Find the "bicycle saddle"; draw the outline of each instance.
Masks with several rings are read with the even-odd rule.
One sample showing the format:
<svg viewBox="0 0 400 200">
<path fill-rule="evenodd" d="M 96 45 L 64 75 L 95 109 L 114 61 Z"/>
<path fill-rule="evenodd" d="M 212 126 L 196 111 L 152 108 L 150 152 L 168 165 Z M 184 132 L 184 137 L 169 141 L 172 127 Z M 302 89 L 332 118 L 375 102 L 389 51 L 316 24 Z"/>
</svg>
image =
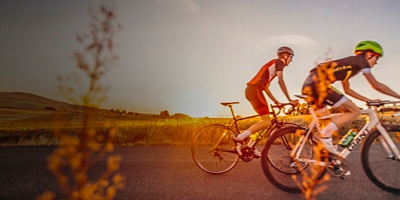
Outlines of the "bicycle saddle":
<svg viewBox="0 0 400 200">
<path fill-rule="evenodd" d="M 302 99 L 306 99 L 307 97 L 307 95 L 293 95 L 296 97 Z"/>
<path fill-rule="evenodd" d="M 239 104 L 239 102 L 222 102 L 220 103 L 224 106 L 229 106 L 235 104 Z"/>
</svg>

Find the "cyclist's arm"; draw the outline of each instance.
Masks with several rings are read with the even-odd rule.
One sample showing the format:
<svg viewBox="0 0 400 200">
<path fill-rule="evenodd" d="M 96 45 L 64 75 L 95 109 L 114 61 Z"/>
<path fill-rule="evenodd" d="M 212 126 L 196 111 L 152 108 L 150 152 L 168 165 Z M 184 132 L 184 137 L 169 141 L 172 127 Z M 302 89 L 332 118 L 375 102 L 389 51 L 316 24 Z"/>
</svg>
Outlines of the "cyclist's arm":
<svg viewBox="0 0 400 200">
<path fill-rule="evenodd" d="M 346 94 L 351 96 L 357 99 L 365 102 L 369 100 L 370 100 L 370 99 L 359 94 L 350 88 L 350 85 L 348 81 L 342 81 L 342 86 L 345 93 Z"/>
<path fill-rule="evenodd" d="M 385 84 L 381 83 L 374 78 L 374 77 L 371 73 L 367 73 L 365 74 L 364 74 L 369 83 L 370 83 L 371 87 L 378 91 L 382 93 L 396 98 L 400 98 L 400 95 L 395 92 L 387 86 Z"/>
<path fill-rule="evenodd" d="M 269 88 L 269 83 L 266 87 L 265 91 L 268 96 L 275 104 L 279 103 L 270 91 Z"/>
<path fill-rule="evenodd" d="M 283 78 L 283 71 L 277 71 L 278 82 L 281 88 L 281 89 L 287 98 L 290 103 L 294 103 L 297 104 L 298 102 L 292 100 L 289 95 L 284 81 Z"/>
</svg>

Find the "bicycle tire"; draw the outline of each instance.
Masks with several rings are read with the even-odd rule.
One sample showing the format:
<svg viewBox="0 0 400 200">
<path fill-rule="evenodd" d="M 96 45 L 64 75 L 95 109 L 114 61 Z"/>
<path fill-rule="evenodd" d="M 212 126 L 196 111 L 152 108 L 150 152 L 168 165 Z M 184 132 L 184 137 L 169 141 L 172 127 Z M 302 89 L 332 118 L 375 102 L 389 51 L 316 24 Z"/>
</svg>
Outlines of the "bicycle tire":
<svg viewBox="0 0 400 200">
<path fill-rule="evenodd" d="M 314 173 L 313 168 L 304 163 L 295 163 L 291 157 L 290 154 L 300 137 L 296 132 L 302 127 L 285 127 L 276 131 L 268 140 L 262 153 L 261 160 L 262 168 L 265 176 L 275 187 L 283 191 L 293 193 L 298 193 L 302 192 L 302 188 L 300 186 L 303 181 L 302 179 L 307 176 L 303 173 L 307 173 L 308 176 Z M 309 159 L 313 158 L 314 153 L 313 151 L 314 141 L 309 140 L 303 150 L 303 155 Z M 318 171 L 314 177 L 321 177 L 325 172 L 325 168 L 318 167 Z M 288 145 L 284 145 L 283 139 L 286 140 Z"/>
<path fill-rule="evenodd" d="M 268 138 L 272 136 L 276 131 L 282 128 L 289 127 L 303 128 L 297 124 L 289 122 L 284 122 L 281 124 L 284 124 L 280 127 L 276 127 L 269 133 L 269 137 Z"/>
<path fill-rule="evenodd" d="M 361 150 L 361 159 L 363 168 L 367 176 L 375 185 L 384 190 L 391 193 L 400 194 L 400 161 L 395 159 L 391 159 L 387 157 L 387 154 L 382 144 L 380 143 L 383 138 L 379 132 L 376 130 L 367 136 Z M 390 126 L 384 125 L 389 134 L 393 138 L 397 148 L 400 149 L 400 139 L 398 133 L 400 130 L 400 126 L 395 125 Z"/>
<path fill-rule="evenodd" d="M 287 168 L 289 164 L 282 165 L 283 158 L 277 158 L 272 155 L 276 154 L 280 154 L 282 152 L 279 148 L 284 148 L 288 150 L 288 155 L 286 155 L 286 161 L 292 161 L 293 163 L 293 159 L 290 156 L 290 152 L 293 150 L 291 145 L 290 147 L 286 146 L 284 146 L 288 144 L 283 144 L 285 145 L 277 145 L 277 146 L 272 145 L 268 148 L 271 148 L 272 150 L 272 146 L 276 147 L 275 152 L 274 152 L 270 151 L 269 154 L 268 158 L 271 165 L 273 167 L 277 170 L 283 173 L 290 174 L 294 173 L 294 171 L 289 168 Z M 275 139 L 274 145 L 275 144 L 286 143 L 290 144 L 289 140 L 285 139 L 289 133 L 293 130 L 292 129 L 288 129 L 287 134 L 284 135 L 286 136 L 281 136 Z M 308 140 L 308 145 L 304 147 L 306 148 L 305 155 L 306 153 L 305 158 L 310 159 L 313 157 L 313 152 L 311 149 L 312 145 L 311 140 Z M 284 128 L 285 127 L 290 127 L 295 128 L 297 133 L 297 130 L 305 131 L 303 127 L 297 126 L 292 125 L 294 124 L 285 124 Z M 299 167 L 301 168 L 297 170 L 301 170 L 308 166 L 304 163 L 298 163 L 300 164 L 295 167 Z M 297 140 L 295 141 L 291 141 L 294 143 L 293 147 L 299 141 Z"/>
<path fill-rule="evenodd" d="M 301 127 L 297 124 L 288 122 L 279 122 L 280 124 L 279 128 L 276 124 L 272 124 L 271 126 L 275 126 L 270 130 L 270 132 L 265 135 L 264 136 L 261 140 L 259 140 L 257 144 L 260 145 L 265 145 L 266 143 L 273 134 L 278 130 L 285 127 L 296 127 L 300 128 Z"/>
<path fill-rule="evenodd" d="M 220 124 L 213 124 L 203 128 L 199 132 L 195 137 L 193 141 L 191 150 L 193 159 L 198 167 L 206 172 L 213 174 L 221 174 L 227 172 L 233 168 L 238 162 L 240 158 L 235 149 L 235 144 L 232 138 L 232 136 L 234 133 L 230 128 Z"/>
</svg>

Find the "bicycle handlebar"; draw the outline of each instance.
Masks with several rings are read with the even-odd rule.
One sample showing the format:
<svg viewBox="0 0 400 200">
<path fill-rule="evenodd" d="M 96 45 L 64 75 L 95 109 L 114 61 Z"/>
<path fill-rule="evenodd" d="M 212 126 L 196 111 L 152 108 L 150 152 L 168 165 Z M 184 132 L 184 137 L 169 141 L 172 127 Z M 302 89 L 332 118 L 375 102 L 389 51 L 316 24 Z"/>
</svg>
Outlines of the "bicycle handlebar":
<svg viewBox="0 0 400 200">
<path fill-rule="evenodd" d="M 380 107 L 384 105 L 391 104 L 395 104 L 400 103 L 400 101 L 399 101 L 383 100 L 379 102 L 372 102 L 368 101 L 367 100 L 366 105 L 369 107 L 373 106 L 376 107 Z M 400 112 L 394 112 L 396 113 L 392 114 L 393 117 L 397 117 L 400 116 Z M 384 109 L 378 111 L 384 112 L 386 111 L 382 110 Z"/>
<path fill-rule="evenodd" d="M 287 116 L 287 114 L 291 114 L 294 111 L 295 107 L 293 104 L 289 103 L 281 103 L 277 104 L 271 104 L 271 108 L 273 109 L 275 114 L 278 115 L 282 110 Z M 286 109 L 289 105 L 289 109 L 287 111 Z M 274 109 L 278 109 L 278 110 L 276 113 Z"/>
<path fill-rule="evenodd" d="M 387 104 L 393 104 L 400 103 L 400 101 L 399 101 L 383 100 L 379 102 L 375 102 L 367 101 L 366 104 L 368 107 L 373 106 L 379 107 Z"/>
</svg>

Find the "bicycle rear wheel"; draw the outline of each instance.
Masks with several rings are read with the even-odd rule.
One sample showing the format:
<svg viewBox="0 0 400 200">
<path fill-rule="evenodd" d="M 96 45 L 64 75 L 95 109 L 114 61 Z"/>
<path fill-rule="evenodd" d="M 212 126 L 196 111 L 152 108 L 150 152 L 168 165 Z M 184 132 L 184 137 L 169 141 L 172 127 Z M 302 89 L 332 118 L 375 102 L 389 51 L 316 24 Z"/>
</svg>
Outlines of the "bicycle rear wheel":
<svg viewBox="0 0 400 200">
<path fill-rule="evenodd" d="M 384 140 L 380 133 L 378 131 L 374 131 L 367 137 L 362 147 L 361 152 L 361 157 L 363 168 L 366 174 L 371 181 L 376 185 L 382 189 L 391 193 L 400 194 L 400 161 L 394 158 L 390 158 L 382 143 Z M 393 126 L 391 127 L 385 127 L 396 145 L 397 149 L 400 149 L 400 136 L 399 134 L 400 130 L 400 126 Z"/>
<path fill-rule="evenodd" d="M 207 172 L 213 174 L 221 174 L 226 172 L 230 170 L 237 164 L 239 160 L 239 156 L 235 149 L 235 144 L 231 136 L 235 133 L 231 129 L 223 125 L 218 124 L 214 124 L 205 127 L 196 135 L 193 141 L 192 146 L 192 156 L 194 160 L 198 167 Z"/>
<path fill-rule="evenodd" d="M 304 129 L 297 127 L 286 127 L 278 130 L 269 138 L 262 153 L 261 161 L 264 174 L 269 181 L 276 187 L 281 190 L 292 193 L 298 193 L 302 192 L 301 185 L 305 178 L 312 178 L 313 173 L 316 174 L 315 177 L 320 177 L 325 170 L 318 166 L 314 165 L 309 166 L 309 164 L 305 162 L 294 162 L 294 161 L 290 154 L 297 143 L 298 143 L 301 136 L 298 131 Z M 312 159 L 314 154 L 313 149 L 314 143 L 308 138 L 301 154 L 301 158 L 306 159 Z M 317 167 L 318 171 L 314 172 L 314 167 Z"/>
</svg>

